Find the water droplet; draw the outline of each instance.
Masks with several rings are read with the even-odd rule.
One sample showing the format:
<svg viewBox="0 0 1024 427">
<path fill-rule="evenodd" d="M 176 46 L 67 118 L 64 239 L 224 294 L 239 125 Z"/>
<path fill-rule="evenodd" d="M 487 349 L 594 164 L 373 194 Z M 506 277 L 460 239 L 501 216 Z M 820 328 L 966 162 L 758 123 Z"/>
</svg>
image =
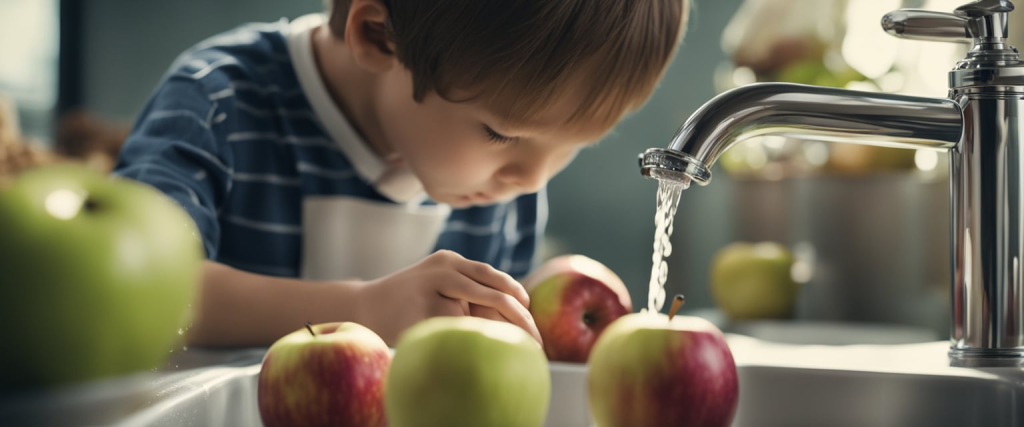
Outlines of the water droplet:
<svg viewBox="0 0 1024 427">
<path fill-rule="evenodd" d="M 183 335 L 184 332 L 182 328 L 179 328 L 177 332 L 178 334 L 179 335 Z"/>
<path fill-rule="evenodd" d="M 188 346 L 183 346 L 182 349 L 182 351 L 188 351 Z"/>
</svg>

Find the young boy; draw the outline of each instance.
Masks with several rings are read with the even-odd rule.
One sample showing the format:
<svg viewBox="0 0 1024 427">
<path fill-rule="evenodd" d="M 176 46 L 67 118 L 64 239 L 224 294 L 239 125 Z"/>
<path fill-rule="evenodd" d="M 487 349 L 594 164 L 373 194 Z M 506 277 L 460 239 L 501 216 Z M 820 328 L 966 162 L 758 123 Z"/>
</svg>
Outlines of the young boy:
<svg viewBox="0 0 1024 427">
<path fill-rule="evenodd" d="M 146 106 L 122 150 L 115 174 L 151 184 L 179 202 L 198 224 L 208 258 L 188 341 L 198 345 L 266 345 L 309 322 L 354 321 L 371 328 L 392 346 L 402 330 L 431 315 L 473 315 L 515 323 L 540 339 L 528 309 L 528 295 L 514 278 L 526 275 L 547 219 L 544 185 L 584 147 L 598 141 L 623 115 L 640 107 L 648 98 L 672 57 L 686 17 L 686 0 L 526 0 L 513 2 L 468 0 L 327 0 L 329 13 L 270 24 L 249 25 L 209 39 L 179 56 Z"/>
</svg>

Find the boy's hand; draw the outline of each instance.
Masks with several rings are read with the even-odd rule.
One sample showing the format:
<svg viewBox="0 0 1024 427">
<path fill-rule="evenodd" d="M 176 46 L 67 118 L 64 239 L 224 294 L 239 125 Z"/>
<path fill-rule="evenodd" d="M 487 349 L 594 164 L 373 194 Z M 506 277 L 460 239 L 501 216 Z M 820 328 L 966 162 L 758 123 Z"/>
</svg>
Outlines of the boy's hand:
<svg viewBox="0 0 1024 427">
<path fill-rule="evenodd" d="M 540 334 L 528 309 L 529 297 L 524 288 L 509 275 L 485 263 L 468 260 L 454 252 L 443 250 L 430 255 L 415 265 L 385 277 L 368 282 L 359 292 L 359 322 L 379 334 L 389 346 L 394 346 L 401 332 L 421 320 L 436 316 L 459 316 L 470 315 L 509 322 L 521 327 L 541 342 Z"/>
</svg>

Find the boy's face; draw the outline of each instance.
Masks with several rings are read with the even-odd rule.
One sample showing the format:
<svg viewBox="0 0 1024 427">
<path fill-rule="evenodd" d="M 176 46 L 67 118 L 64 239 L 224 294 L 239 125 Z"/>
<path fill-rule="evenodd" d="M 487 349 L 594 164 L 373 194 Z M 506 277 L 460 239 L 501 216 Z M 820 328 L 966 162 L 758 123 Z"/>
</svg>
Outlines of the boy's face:
<svg viewBox="0 0 1024 427">
<path fill-rule="evenodd" d="M 395 67 L 385 73 L 378 97 L 376 113 L 387 144 L 396 151 L 419 178 L 428 194 L 434 201 L 458 208 L 473 205 L 487 205 L 512 199 L 520 195 L 538 191 L 570 162 L 581 148 L 596 142 L 610 129 L 605 125 L 581 123 L 568 127 L 558 126 L 575 111 L 577 100 L 572 96 L 556 104 L 533 125 L 514 128 L 498 120 L 476 101 L 450 102 L 434 93 L 428 94 L 420 104 L 414 101 L 411 74 L 403 67 Z"/>
</svg>

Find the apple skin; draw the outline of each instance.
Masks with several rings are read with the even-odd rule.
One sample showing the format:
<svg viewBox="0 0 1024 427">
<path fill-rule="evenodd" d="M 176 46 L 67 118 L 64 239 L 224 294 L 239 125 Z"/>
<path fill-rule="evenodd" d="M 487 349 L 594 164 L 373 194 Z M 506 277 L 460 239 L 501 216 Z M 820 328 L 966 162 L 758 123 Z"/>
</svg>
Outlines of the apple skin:
<svg viewBox="0 0 1024 427">
<path fill-rule="evenodd" d="M 605 328 L 616 319 L 631 312 L 632 306 L 628 291 L 621 279 L 611 270 L 596 260 L 580 255 L 567 255 L 554 258 L 546 263 L 531 276 L 526 286 L 530 293 L 530 309 L 543 340 L 545 352 L 550 361 L 585 363 L 594 344 Z"/>
<path fill-rule="evenodd" d="M 540 346 L 533 337 L 517 326 L 508 323 L 467 316 L 463 317 L 436 317 L 425 320 L 408 329 L 399 339 L 387 384 L 386 407 L 390 427 L 540 427 L 544 424 L 551 392 L 551 382 L 548 363 Z"/>
<path fill-rule="evenodd" d="M 670 321 L 664 314 L 637 313 L 622 317 L 608 327 L 594 348 L 589 363 L 588 392 L 591 415 L 598 426 L 605 427 L 688 426 L 726 427 L 731 423 L 738 401 L 738 379 L 734 360 L 721 332 L 709 322 L 698 317 L 676 316 Z"/>
<path fill-rule="evenodd" d="M 384 407 L 384 395 L 391 358 L 389 349 L 383 340 L 368 328 L 352 322 L 335 322 L 310 326 L 317 336 L 304 328 L 283 337 L 272 345 L 264 358 L 258 380 L 258 406 L 262 422 L 266 427 L 289 426 L 310 426 L 383 427 L 387 425 Z"/>
<path fill-rule="evenodd" d="M 785 246 L 772 242 L 751 243 L 737 242 L 722 248 L 713 259 L 710 276 L 712 295 L 716 303 L 728 317 L 735 320 L 776 318 L 786 318 L 791 316 L 799 295 L 800 285 L 792 279 L 793 255 Z"/>
<path fill-rule="evenodd" d="M 109 177 L 80 165 L 68 164 L 42 167 L 26 171 L 0 189 L 0 324 L 5 326 L 5 351 L 0 352 L 0 389 L 44 388 L 161 367 L 188 324 L 194 293 L 200 279 L 203 256 L 202 244 L 194 221 L 177 203 L 150 186 L 126 179 Z"/>
</svg>

